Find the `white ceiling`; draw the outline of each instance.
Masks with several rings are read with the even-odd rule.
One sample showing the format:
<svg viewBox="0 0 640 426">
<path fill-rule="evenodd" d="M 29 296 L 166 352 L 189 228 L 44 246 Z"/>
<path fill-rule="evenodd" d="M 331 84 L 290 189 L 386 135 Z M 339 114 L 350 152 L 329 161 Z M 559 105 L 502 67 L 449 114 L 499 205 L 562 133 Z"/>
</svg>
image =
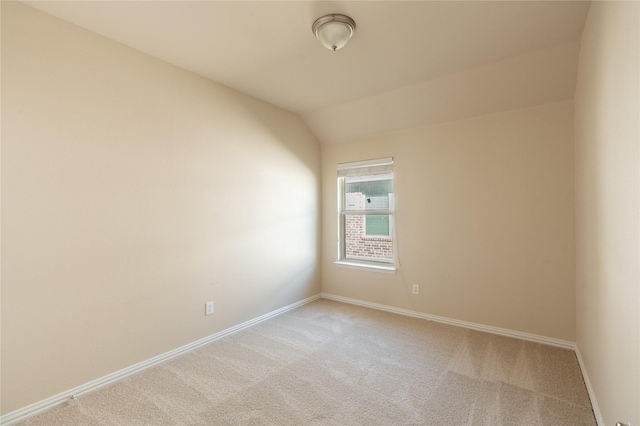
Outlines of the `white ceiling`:
<svg viewBox="0 0 640 426">
<path fill-rule="evenodd" d="M 574 47 L 581 34 L 589 3 L 580 1 L 473 1 L 469 2 L 407 1 L 56 1 L 27 1 L 29 5 L 200 75 L 301 115 L 321 141 L 337 140 L 433 122 L 433 119 L 399 124 L 390 123 L 382 129 L 368 129 L 365 121 L 361 129 L 352 129 L 344 135 L 340 128 L 331 130 L 332 121 L 323 122 L 323 117 L 335 110 L 348 113 L 348 105 L 355 105 L 364 99 L 384 101 L 384 94 L 405 92 L 415 97 L 414 87 L 421 87 L 473 69 L 481 70 L 491 64 L 572 42 Z M 352 17 L 357 23 L 356 35 L 344 49 L 334 52 L 325 49 L 312 35 L 311 26 L 316 18 L 327 13 L 343 13 Z M 574 68 L 575 48 L 570 55 L 573 62 L 559 60 L 560 74 L 565 75 Z M 560 91 L 574 93 L 575 75 Z M 546 70 L 546 74 L 553 80 L 554 70 Z M 379 121 L 372 115 L 371 123 Z"/>
</svg>

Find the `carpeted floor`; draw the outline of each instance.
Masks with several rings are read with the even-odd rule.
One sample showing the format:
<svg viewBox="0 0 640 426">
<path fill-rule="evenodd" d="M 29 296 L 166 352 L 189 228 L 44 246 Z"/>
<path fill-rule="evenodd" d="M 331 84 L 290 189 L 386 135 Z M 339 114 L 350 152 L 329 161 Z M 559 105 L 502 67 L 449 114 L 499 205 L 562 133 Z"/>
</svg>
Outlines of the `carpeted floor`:
<svg viewBox="0 0 640 426">
<path fill-rule="evenodd" d="M 596 424 L 575 354 L 571 351 L 326 300 L 319 300 L 230 336 L 28 420 L 23 425 L 419 425 L 571 425 L 575 426 Z"/>
</svg>

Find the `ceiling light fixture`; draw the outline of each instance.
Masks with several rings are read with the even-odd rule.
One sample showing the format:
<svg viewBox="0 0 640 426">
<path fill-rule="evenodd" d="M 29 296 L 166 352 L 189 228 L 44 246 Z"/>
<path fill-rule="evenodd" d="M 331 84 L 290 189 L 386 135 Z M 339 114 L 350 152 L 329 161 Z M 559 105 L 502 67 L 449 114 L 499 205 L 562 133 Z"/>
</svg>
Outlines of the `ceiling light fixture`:
<svg viewBox="0 0 640 426">
<path fill-rule="evenodd" d="M 326 48 L 335 51 L 344 47 L 355 32 L 356 26 L 355 21 L 351 18 L 345 15 L 339 14 L 328 14 L 317 19 L 312 26 L 312 30 L 315 35 Z"/>
</svg>

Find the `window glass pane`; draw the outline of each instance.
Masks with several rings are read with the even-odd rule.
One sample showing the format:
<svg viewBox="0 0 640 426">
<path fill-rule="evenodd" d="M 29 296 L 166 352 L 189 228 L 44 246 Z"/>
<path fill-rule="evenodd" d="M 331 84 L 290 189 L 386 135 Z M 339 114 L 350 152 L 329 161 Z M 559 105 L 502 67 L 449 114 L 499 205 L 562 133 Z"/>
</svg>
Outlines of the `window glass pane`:
<svg viewBox="0 0 640 426">
<path fill-rule="evenodd" d="M 365 221 L 366 235 L 373 236 L 390 236 L 389 223 L 389 216 L 383 215 L 367 215 Z"/>
<path fill-rule="evenodd" d="M 344 215 L 344 224 L 345 230 L 344 234 L 345 242 L 344 246 L 346 259 L 373 261 L 376 262 L 392 262 L 392 239 L 389 235 L 389 216 L 367 215 Z M 378 226 L 380 234 L 368 234 L 365 229 L 369 222 L 369 218 L 373 218 L 374 227 Z M 385 228 L 385 219 L 386 221 L 386 235 L 381 229 Z"/>
<path fill-rule="evenodd" d="M 389 197 L 393 190 L 393 181 L 390 176 L 385 175 L 378 177 L 369 177 L 365 180 L 354 178 L 347 178 L 345 184 L 345 210 L 387 210 L 390 208 Z"/>
</svg>

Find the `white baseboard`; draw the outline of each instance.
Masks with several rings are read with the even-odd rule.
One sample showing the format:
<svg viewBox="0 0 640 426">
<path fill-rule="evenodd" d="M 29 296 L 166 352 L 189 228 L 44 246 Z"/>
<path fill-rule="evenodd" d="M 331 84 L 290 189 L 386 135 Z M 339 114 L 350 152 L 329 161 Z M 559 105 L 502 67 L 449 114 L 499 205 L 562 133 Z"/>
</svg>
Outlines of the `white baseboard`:
<svg viewBox="0 0 640 426">
<path fill-rule="evenodd" d="M 371 308 L 394 313 L 438 322 L 490 333 L 534 342 L 557 347 L 574 350 L 576 347 L 574 342 L 543 336 L 512 330 L 449 318 L 433 315 L 423 313 L 365 301 L 343 297 L 322 292 L 321 297 L 327 299 Z"/>
<path fill-rule="evenodd" d="M 578 361 L 588 393 L 591 403 L 592 407 L 598 426 L 605 426 L 605 424 L 597 402 L 594 391 L 591 384 L 588 374 L 581 355 L 579 348 L 576 343 L 575 351 Z"/>
<path fill-rule="evenodd" d="M 73 397 L 79 397 L 116 382 L 173 358 L 210 343 L 221 338 L 259 323 L 290 310 L 319 299 L 322 295 L 318 294 L 278 309 L 248 321 L 198 340 L 186 345 L 123 369 L 97 379 L 25 407 L 6 414 L 0 417 L 0 425 L 9 426 L 62 404 L 68 401 Z"/>
</svg>

